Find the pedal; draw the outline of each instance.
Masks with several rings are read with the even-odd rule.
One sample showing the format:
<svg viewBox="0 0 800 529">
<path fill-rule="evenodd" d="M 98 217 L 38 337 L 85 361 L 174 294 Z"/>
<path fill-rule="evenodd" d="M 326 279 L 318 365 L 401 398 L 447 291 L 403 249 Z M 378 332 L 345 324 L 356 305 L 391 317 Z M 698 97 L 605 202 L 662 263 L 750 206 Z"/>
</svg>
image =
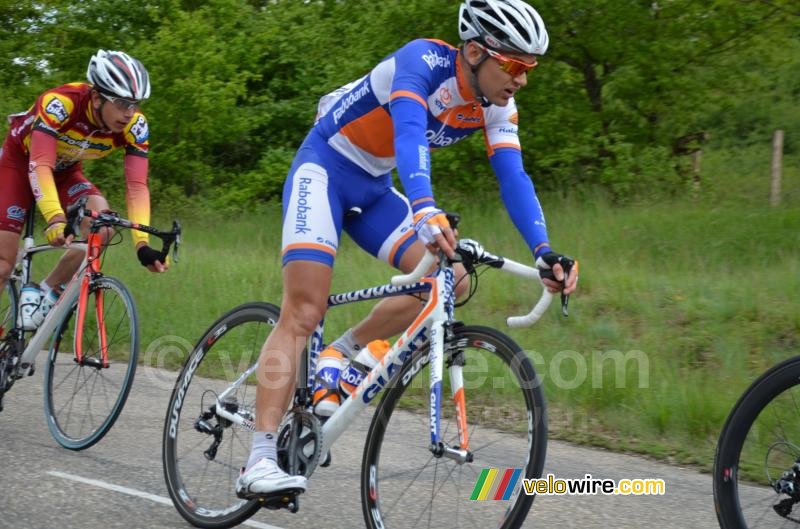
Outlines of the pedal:
<svg viewBox="0 0 800 529">
<path fill-rule="evenodd" d="M 290 489 L 286 491 L 282 491 L 278 494 L 268 494 L 262 495 L 244 494 L 237 491 L 237 496 L 241 499 L 253 500 L 254 499 L 258 501 L 262 508 L 266 508 L 272 510 L 286 509 L 293 513 L 299 512 L 299 500 L 298 495 L 304 492 L 302 489 Z"/>
<path fill-rule="evenodd" d="M 299 511 L 299 500 L 298 495 L 303 491 L 289 491 L 289 492 L 276 496 L 268 496 L 258 499 L 261 506 L 270 510 L 274 510 L 285 509 L 294 514 Z"/>
</svg>

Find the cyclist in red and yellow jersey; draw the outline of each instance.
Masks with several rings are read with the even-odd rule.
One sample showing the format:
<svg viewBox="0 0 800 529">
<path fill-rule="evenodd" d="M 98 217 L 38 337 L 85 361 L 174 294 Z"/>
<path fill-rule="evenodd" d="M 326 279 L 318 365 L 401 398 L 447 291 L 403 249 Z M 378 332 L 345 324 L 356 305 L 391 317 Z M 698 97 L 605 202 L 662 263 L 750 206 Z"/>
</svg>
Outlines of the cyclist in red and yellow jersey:
<svg viewBox="0 0 800 529">
<path fill-rule="evenodd" d="M 69 241 L 64 232 L 66 225 L 65 208 L 83 196 L 88 196 L 88 207 L 93 210 L 107 210 L 110 206 L 96 187 L 83 176 L 82 161 L 104 157 L 120 148 L 125 150 L 124 162 L 128 215 L 136 223 L 149 224 L 150 200 L 147 184 L 148 162 L 148 124 L 138 105 L 150 95 L 149 75 L 141 62 L 122 52 L 100 50 L 91 58 L 87 71 L 88 83 L 71 83 L 44 92 L 27 112 L 9 116 L 10 129 L 0 152 L 0 292 L 15 264 L 20 235 L 34 200 L 46 222 L 45 235 L 51 244 L 59 246 Z M 67 252 L 41 286 L 44 291 L 56 289 L 73 275 L 82 261 L 82 251 Z M 147 235 L 137 231 L 132 231 L 137 254 L 143 265 L 153 272 L 163 272 L 167 269 L 165 256 L 148 245 Z"/>
</svg>

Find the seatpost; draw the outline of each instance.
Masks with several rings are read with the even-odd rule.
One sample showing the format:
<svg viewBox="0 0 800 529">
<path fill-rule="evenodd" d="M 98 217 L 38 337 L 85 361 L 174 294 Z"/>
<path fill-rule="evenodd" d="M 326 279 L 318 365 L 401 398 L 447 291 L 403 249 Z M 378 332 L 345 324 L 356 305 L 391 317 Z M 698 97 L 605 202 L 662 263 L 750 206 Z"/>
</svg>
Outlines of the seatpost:
<svg viewBox="0 0 800 529">
<path fill-rule="evenodd" d="M 25 227 L 25 233 L 23 241 L 23 246 L 26 251 L 33 247 L 35 245 L 34 240 L 34 226 L 36 207 L 34 203 L 27 213 Z M 30 280 L 32 263 L 29 258 L 21 263 L 22 265 L 22 285 L 27 284 Z"/>
</svg>

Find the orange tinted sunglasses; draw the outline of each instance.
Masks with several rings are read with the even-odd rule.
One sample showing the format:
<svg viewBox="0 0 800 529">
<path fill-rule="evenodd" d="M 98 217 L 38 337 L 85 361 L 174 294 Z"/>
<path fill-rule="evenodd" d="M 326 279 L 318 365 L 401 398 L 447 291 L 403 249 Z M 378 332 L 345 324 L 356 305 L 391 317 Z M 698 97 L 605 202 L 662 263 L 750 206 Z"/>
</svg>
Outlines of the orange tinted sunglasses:
<svg viewBox="0 0 800 529">
<path fill-rule="evenodd" d="M 489 54 L 489 56 L 496 60 L 500 64 L 500 69 L 513 77 L 516 77 L 536 67 L 538 63 L 534 57 L 533 63 L 527 63 L 504 55 L 476 42 L 478 46 Z"/>
</svg>

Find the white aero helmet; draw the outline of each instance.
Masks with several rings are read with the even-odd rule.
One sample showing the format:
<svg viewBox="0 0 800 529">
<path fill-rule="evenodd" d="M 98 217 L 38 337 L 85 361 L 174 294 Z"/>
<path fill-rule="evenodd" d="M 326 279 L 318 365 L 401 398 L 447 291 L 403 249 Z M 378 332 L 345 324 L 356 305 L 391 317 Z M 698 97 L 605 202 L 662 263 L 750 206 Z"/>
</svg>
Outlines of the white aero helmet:
<svg viewBox="0 0 800 529">
<path fill-rule="evenodd" d="M 99 91 L 114 96 L 137 101 L 146 100 L 150 95 L 150 83 L 147 71 L 140 61 L 120 51 L 111 51 L 100 50 L 91 58 L 87 71 L 87 80 Z"/>
<path fill-rule="evenodd" d="M 476 40 L 493 49 L 540 55 L 546 52 L 549 42 L 547 31 L 539 14 L 528 4 L 521 0 L 466 0 L 460 5 L 459 18 L 459 35 L 463 41 Z"/>
</svg>

